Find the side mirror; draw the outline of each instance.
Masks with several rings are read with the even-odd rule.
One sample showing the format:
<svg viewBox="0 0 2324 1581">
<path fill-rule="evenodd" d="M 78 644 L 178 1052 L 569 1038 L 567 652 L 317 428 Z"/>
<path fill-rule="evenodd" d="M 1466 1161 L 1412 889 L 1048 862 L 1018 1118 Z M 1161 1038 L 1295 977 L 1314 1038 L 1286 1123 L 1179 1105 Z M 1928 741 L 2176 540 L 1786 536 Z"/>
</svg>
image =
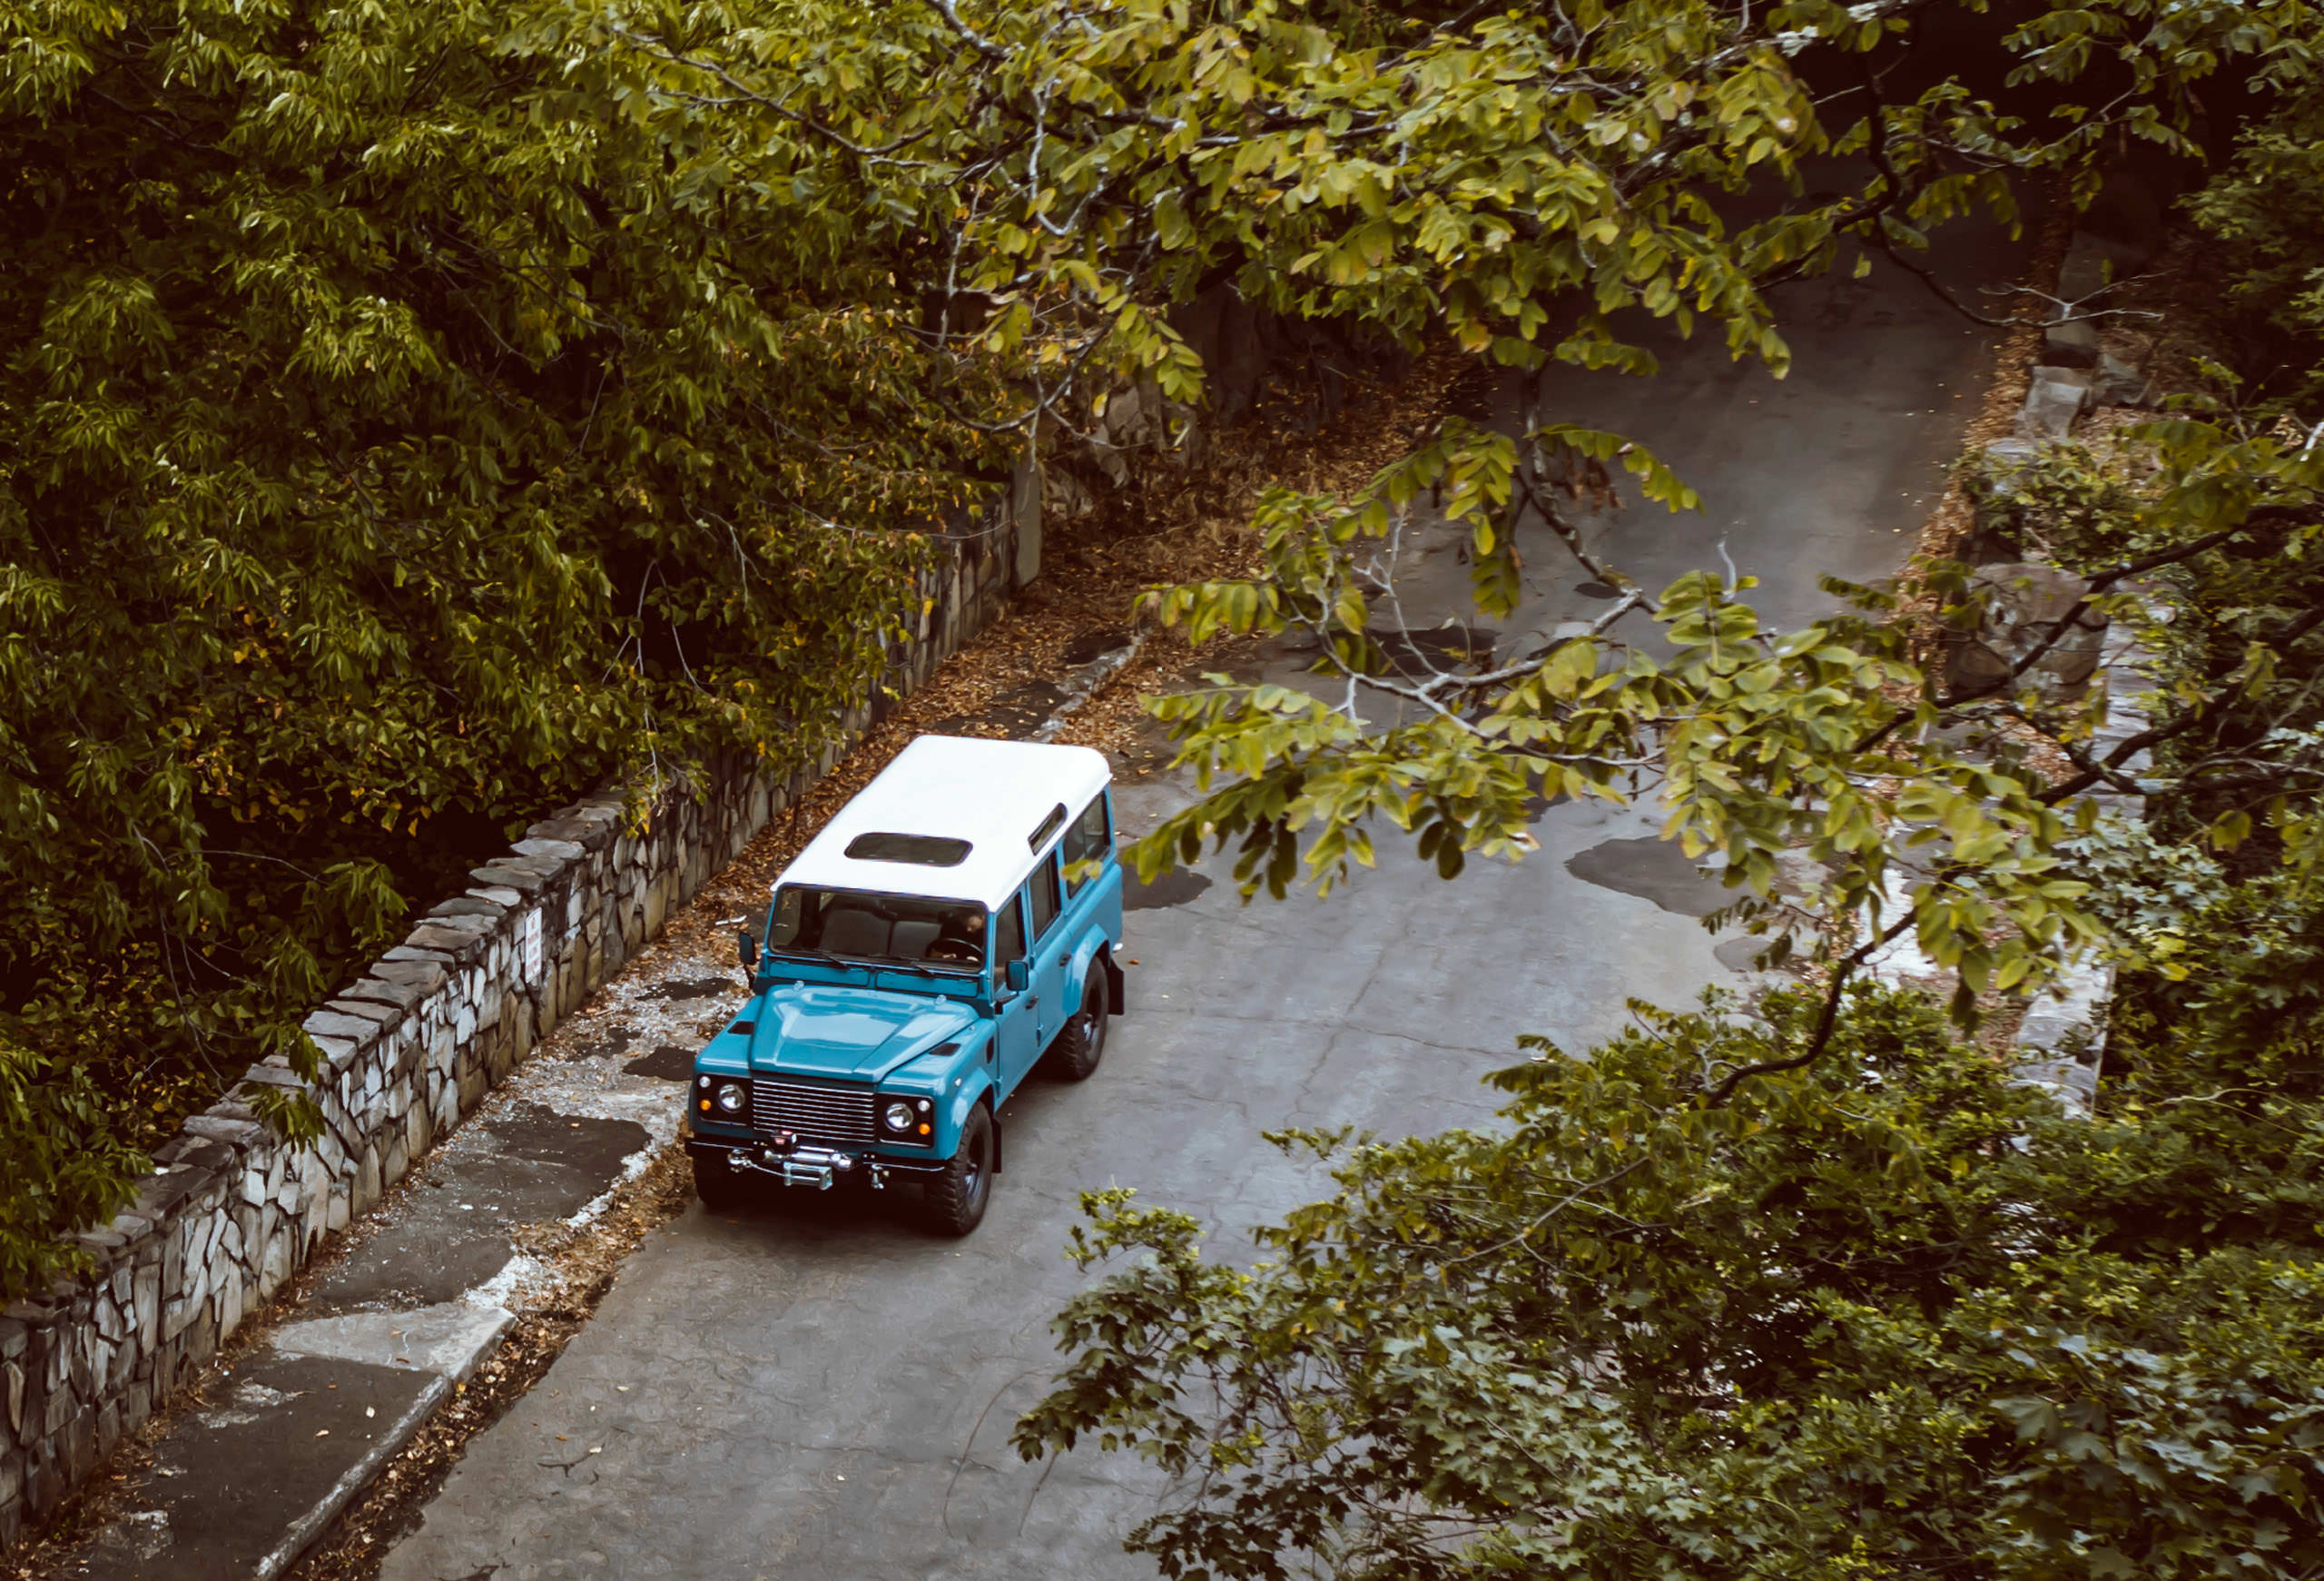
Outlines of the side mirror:
<svg viewBox="0 0 2324 1581">
<path fill-rule="evenodd" d="M 751 930 L 743 929 L 738 933 L 738 952 L 740 963 L 746 970 L 754 969 L 759 960 L 760 952 L 757 937 Z"/>
<path fill-rule="evenodd" d="M 1029 988 L 1029 971 L 1028 962 L 1021 957 L 1007 963 L 1004 968 L 1004 978 L 1007 988 L 1013 993 L 1024 993 Z"/>
</svg>

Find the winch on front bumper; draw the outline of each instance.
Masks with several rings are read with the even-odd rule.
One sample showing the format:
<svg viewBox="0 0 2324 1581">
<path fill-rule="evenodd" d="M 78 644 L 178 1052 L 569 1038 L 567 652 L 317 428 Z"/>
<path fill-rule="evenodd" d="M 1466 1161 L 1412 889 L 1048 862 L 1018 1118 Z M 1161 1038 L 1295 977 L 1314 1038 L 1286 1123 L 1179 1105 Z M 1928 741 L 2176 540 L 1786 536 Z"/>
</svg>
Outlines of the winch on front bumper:
<svg viewBox="0 0 2324 1581">
<path fill-rule="evenodd" d="M 844 1150 L 802 1141 L 791 1133 L 778 1132 L 774 1137 L 743 1143 L 694 1136 L 687 1141 L 687 1153 L 697 1161 L 722 1163 L 734 1173 L 765 1176 L 786 1185 L 825 1190 L 852 1180 L 865 1180 L 873 1190 L 884 1189 L 891 1176 L 914 1177 L 940 1173 L 945 1167 L 941 1161 L 896 1159 L 862 1151 Z"/>
</svg>

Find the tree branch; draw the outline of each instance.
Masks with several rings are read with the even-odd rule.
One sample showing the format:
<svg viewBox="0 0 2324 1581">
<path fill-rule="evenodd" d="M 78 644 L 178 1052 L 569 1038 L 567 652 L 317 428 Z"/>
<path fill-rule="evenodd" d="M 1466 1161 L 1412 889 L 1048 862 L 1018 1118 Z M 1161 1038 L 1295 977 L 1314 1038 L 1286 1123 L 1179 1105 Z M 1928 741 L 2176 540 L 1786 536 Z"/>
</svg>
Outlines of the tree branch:
<svg viewBox="0 0 2324 1581">
<path fill-rule="evenodd" d="M 1865 943 L 1837 964 L 1807 1051 L 1791 1058 L 1754 1063 L 1734 1070 L 1706 1095 L 1705 1107 L 1722 1108 L 1743 1082 L 1759 1076 L 1803 1068 L 1823 1056 L 1835 1029 L 1842 998 L 1857 968 L 1875 953 L 1914 924 L 1915 914 L 1909 907 L 1896 922 Z"/>
</svg>

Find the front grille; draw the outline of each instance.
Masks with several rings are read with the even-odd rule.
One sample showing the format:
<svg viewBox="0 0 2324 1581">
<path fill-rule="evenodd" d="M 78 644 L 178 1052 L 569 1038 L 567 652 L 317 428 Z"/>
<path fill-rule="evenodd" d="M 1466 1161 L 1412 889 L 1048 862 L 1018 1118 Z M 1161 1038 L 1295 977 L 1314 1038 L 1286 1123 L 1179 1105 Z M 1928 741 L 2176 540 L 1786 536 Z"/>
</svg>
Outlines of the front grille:
<svg viewBox="0 0 2324 1581">
<path fill-rule="evenodd" d="M 787 1130 L 808 1141 L 866 1144 L 875 1141 L 875 1093 L 868 1087 L 805 1084 L 757 1078 L 752 1083 L 752 1115 L 753 1129 L 762 1133 Z"/>
</svg>

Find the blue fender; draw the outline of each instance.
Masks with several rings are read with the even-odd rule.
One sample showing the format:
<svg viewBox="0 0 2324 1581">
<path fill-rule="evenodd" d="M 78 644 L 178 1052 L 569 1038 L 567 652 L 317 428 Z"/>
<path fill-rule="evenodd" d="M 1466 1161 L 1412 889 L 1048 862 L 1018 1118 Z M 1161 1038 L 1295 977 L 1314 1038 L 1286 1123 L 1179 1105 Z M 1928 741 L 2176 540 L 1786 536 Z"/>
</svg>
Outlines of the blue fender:
<svg viewBox="0 0 2324 1581">
<path fill-rule="evenodd" d="M 948 1141 L 941 1157 L 949 1160 L 959 1147 L 960 1132 L 971 1110 L 981 1103 L 992 1111 L 995 1142 L 995 1173 L 1000 1172 L 1000 1123 L 993 1082 L 987 1069 L 980 1065 L 944 1099 L 942 1136 Z"/>
<path fill-rule="evenodd" d="M 1101 931 L 1092 929 L 1066 965 L 1066 1014 L 1069 1016 L 1079 1013 L 1085 986 L 1090 971 L 1102 969 L 1094 964 L 1099 953 L 1108 949 L 1110 942 Z M 1120 995 L 1117 993 L 1112 997 L 1117 1007 Z M 1109 981 L 1109 988 L 1116 984 Z"/>
</svg>

